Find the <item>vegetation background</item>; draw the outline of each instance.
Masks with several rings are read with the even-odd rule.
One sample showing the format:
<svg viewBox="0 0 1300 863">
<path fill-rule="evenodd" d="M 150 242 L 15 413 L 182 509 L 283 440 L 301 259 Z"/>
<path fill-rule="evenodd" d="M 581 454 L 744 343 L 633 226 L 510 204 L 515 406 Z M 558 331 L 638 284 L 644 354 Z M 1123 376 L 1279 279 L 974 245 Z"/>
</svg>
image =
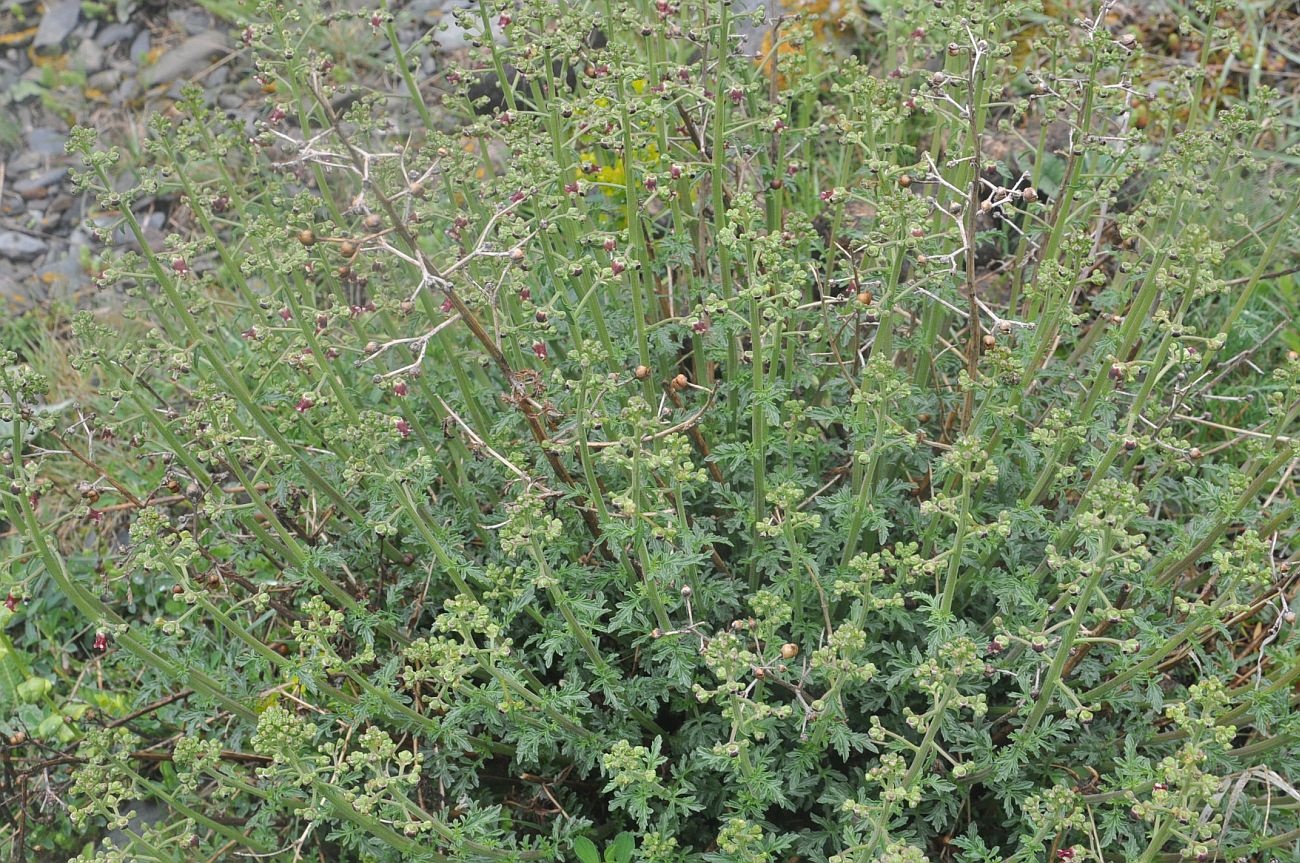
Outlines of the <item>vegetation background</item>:
<svg viewBox="0 0 1300 863">
<path fill-rule="evenodd" d="M 1282 860 L 1300 859 L 1300 666 L 1295 635 L 1300 320 L 1300 12 L 1295 3 L 923 0 L 753 3 L 526 0 L 499 4 L 7 4 L 0 87 L 16 121 L 1 123 L 0 244 L 14 312 L 0 324 L 0 853 L 17 860 L 271 860 L 887 861 Z"/>
</svg>

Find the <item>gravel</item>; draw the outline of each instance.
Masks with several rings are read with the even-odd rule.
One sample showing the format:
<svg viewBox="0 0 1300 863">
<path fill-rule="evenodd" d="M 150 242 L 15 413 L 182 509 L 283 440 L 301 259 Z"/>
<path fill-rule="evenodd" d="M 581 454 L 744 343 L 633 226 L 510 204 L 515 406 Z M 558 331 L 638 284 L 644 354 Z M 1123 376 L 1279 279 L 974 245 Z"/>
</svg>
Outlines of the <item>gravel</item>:
<svg viewBox="0 0 1300 863">
<path fill-rule="evenodd" d="M 40 53 L 59 47 L 72 32 L 79 20 L 81 12 L 81 0 L 51 0 L 46 6 L 32 44 Z"/>
<path fill-rule="evenodd" d="M 48 247 L 47 243 L 37 237 L 15 231 L 0 231 L 0 257 L 13 261 L 32 261 L 44 253 Z"/>
</svg>

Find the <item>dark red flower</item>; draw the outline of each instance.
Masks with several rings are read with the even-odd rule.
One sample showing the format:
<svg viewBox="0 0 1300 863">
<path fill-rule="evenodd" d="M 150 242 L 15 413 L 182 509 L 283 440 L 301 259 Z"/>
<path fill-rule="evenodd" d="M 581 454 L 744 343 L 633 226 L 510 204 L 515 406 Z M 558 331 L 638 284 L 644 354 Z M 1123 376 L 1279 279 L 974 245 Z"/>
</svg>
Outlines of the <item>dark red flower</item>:
<svg viewBox="0 0 1300 863">
<path fill-rule="evenodd" d="M 403 438 L 409 437 L 413 428 L 410 425 L 405 419 L 399 417 L 394 419 L 394 425 L 396 429 Z"/>
<path fill-rule="evenodd" d="M 101 652 L 106 651 L 108 644 L 108 635 L 103 631 L 101 630 L 96 632 L 95 638 L 93 644 L 93 649 Z"/>
<path fill-rule="evenodd" d="M 314 402 L 306 396 L 303 396 L 295 406 L 295 410 L 300 413 L 304 413 L 309 410 L 314 406 Z"/>
<path fill-rule="evenodd" d="M 542 342 L 536 342 L 531 346 L 534 353 L 538 358 L 543 361 L 547 359 L 547 346 Z"/>
</svg>

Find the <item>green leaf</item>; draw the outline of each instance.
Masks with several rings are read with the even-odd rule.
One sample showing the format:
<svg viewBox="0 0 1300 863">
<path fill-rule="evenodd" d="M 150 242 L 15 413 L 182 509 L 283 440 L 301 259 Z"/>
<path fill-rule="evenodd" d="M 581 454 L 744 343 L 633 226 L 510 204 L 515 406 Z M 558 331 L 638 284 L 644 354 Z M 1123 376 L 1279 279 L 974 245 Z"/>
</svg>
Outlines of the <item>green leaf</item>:
<svg viewBox="0 0 1300 863">
<path fill-rule="evenodd" d="M 601 863 L 600 856 L 598 850 L 592 841 L 585 837 L 579 837 L 574 840 L 573 847 L 574 852 L 581 863 Z"/>
<path fill-rule="evenodd" d="M 632 834 L 628 832 L 621 832 L 616 837 L 613 842 L 606 850 L 605 856 L 607 863 L 629 863 L 634 849 L 634 839 Z"/>
<path fill-rule="evenodd" d="M 53 682 L 47 678 L 39 677 L 32 677 L 19 684 L 16 688 L 17 694 L 22 701 L 30 703 L 38 701 L 53 689 Z"/>
</svg>

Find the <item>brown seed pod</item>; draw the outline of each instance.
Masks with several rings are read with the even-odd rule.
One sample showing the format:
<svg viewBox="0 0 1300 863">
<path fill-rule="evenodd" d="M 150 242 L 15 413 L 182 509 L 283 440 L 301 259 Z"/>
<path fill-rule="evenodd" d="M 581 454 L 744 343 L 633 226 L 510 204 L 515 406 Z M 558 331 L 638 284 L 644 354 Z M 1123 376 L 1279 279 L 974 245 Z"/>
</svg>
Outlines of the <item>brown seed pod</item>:
<svg viewBox="0 0 1300 863">
<path fill-rule="evenodd" d="M 638 365 L 634 371 L 634 374 L 637 380 L 645 381 L 649 378 L 651 371 L 646 365 Z"/>
<path fill-rule="evenodd" d="M 376 213 L 371 213 L 364 219 L 364 224 L 367 229 L 373 231 L 378 229 L 382 223 L 381 217 Z"/>
<path fill-rule="evenodd" d="M 343 241 L 339 246 L 339 251 L 341 255 L 347 258 L 351 258 L 357 253 L 357 246 L 352 241 Z"/>
<path fill-rule="evenodd" d="M 672 388 L 679 391 L 685 389 L 688 385 L 688 380 L 685 374 L 680 373 L 672 379 Z"/>
<path fill-rule="evenodd" d="M 786 643 L 781 646 L 780 653 L 783 659 L 789 660 L 798 656 L 799 652 L 799 647 L 793 643 Z"/>
<path fill-rule="evenodd" d="M 991 334 L 986 334 L 982 337 L 982 341 L 984 348 L 991 349 L 995 347 L 997 343 L 996 337 L 990 333 Z"/>
<path fill-rule="evenodd" d="M 315 244 L 316 240 L 314 232 L 310 229 L 304 229 L 299 232 L 298 237 L 299 242 L 305 247 L 309 247 Z"/>
<path fill-rule="evenodd" d="M 898 183 L 901 187 L 906 188 L 910 187 L 913 183 L 913 179 L 910 174 L 903 174 L 898 179 Z"/>
<path fill-rule="evenodd" d="M 1032 203 L 1037 201 L 1039 197 L 1037 190 L 1032 187 L 1022 190 L 1022 199 L 1027 202 Z"/>
<path fill-rule="evenodd" d="M 859 304 L 863 306 L 868 306 L 873 302 L 874 298 L 873 293 L 868 290 L 863 290 L 857 294 L 856 299 Z"/>
</svg>

